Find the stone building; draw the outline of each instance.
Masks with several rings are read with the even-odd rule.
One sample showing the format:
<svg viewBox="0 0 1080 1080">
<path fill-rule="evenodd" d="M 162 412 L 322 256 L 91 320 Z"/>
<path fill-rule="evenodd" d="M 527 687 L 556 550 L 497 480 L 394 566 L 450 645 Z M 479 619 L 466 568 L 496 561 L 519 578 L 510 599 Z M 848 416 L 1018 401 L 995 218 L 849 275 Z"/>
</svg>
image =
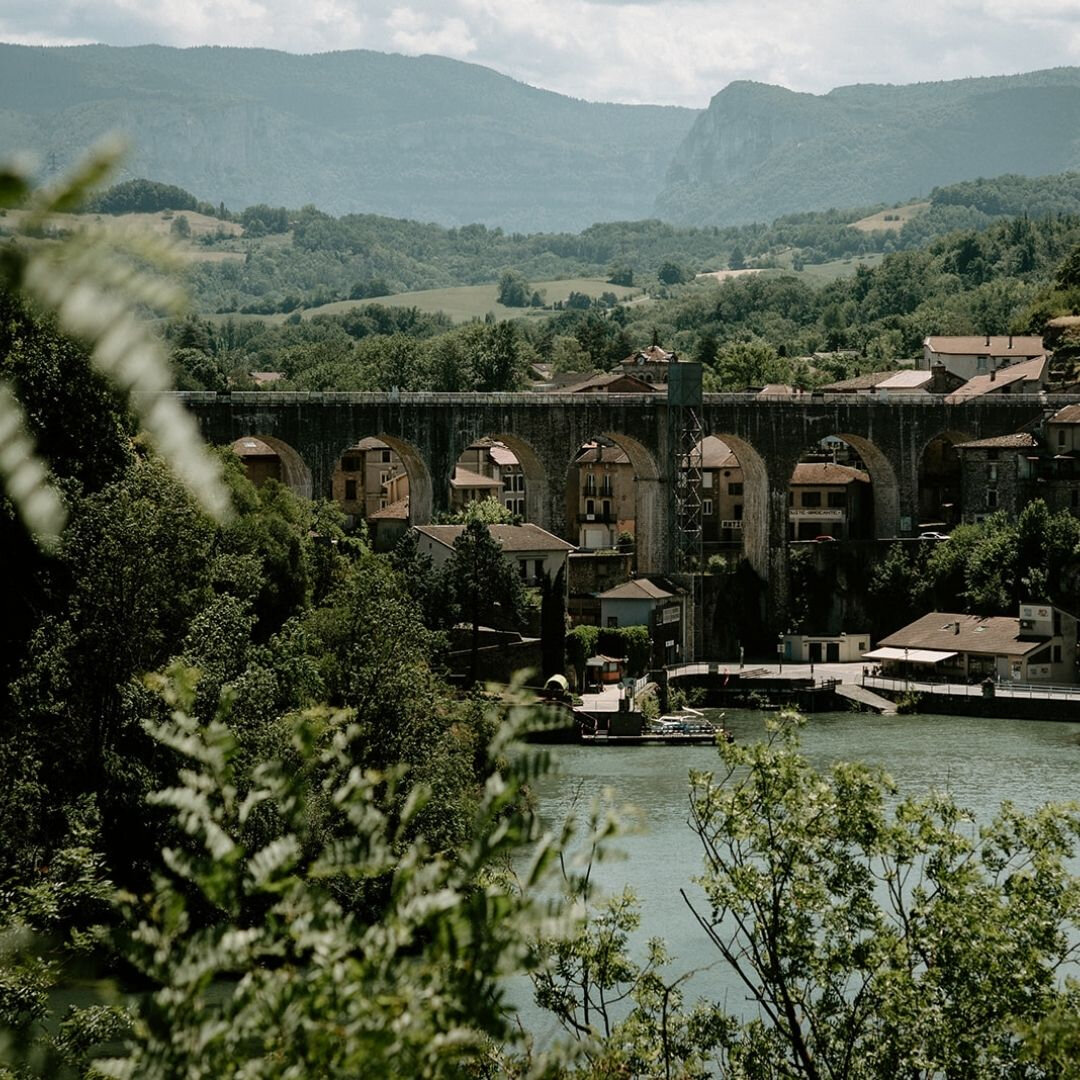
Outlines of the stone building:
<svg viewBox="0 0 1080 1080">
<path fill-rule="evenodd" d="M 961 516 L 964 523 L 978 523 L 991 513 L 1001 510 L 1015 516 L 1034 495 L 1036 484 L 1039 442 L 1032 434 L 1023 432 L 957 444 L 955 448 L 961 463 Z"/>
</svg>

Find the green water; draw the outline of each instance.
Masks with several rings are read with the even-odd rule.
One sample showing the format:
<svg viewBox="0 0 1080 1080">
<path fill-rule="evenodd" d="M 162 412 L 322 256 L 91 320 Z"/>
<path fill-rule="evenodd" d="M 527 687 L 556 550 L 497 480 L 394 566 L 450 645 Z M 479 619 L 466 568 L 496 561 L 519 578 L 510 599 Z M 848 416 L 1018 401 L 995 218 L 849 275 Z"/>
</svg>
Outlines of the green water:
<svg viewBox="0 0 1080 1080">
<path fill-rule="evenodd" d="M 904 794 L 946 789 L 979 820 L 989 820 L 1002 801 L 1010 800 L 1023 809 L 1080 796 L 1080 714 L 1076 723 L 925 716 L 881 717 L 850 712 L 811 715 L 801 735 L 803 750 L 818 767 L 844 758 L 883 765 Z M 692 883 L 703 867 L 699 842 L 687 825 L 687 777 L 689 770 L 708 770 L 718 766 L 715 747 L 598 747 L 564 746 L 553 748 L 557 772 L 543 779 L 538 788 L 541 811 L 554 823 L 573 811 L 575 802 L 613 788 L 620 803 L 632 804 L 642 812 L 643 830 L 615 842 L 626 858 L 601 862 L 593 876 L 608 892 L 632 885 L 642 905 L 641 942 L 652 936 L 665 937 L 675 958 L 672 970 L 680 973 L 718 959 L 679 894 L 680 886 L 699 900 L 703 893 Z M 693 980 L 693 993 L 723 1002 L 733 1012 L 745 1011 L 744 993 L 719 963 Z M 763 714 L 729 710 L 724 721 L 739 742 L 762 736 Z M 542 1029 L 548 1024 L 518 998 L 529 1018 Z"/>
</svg>

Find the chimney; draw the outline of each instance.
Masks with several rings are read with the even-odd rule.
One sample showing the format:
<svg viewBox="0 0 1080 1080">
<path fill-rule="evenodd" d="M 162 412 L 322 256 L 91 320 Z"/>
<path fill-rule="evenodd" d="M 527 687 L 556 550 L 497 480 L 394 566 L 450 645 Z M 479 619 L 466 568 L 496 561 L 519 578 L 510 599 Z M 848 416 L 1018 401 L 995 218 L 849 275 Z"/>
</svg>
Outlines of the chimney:
<svg viewBox="0 0 1080 1080">
<path fill-rule="evenodd" d="M 953 623 L 953 631 L 954 635 L 959 635 L 960 631 L 960 624 L 958 620 Z"/>
<path fill-rule="evenodd" d="M 991 338 L 988 332 L 985 336 L 985 347 L 989 347 L 991 343 Z"/>
<path fill-rule="evenodd" d="M 1008 338 L 1008 348 L 1011 350 L 1013 347 L 1013 336 L 1011 333 Z"/>
<path fill-rule="evenodd" d="M 996 368 L 991 368 L 989 375 L 990 377 L 990 381 L 993 382 L 996 380 Z"/>
</svg>

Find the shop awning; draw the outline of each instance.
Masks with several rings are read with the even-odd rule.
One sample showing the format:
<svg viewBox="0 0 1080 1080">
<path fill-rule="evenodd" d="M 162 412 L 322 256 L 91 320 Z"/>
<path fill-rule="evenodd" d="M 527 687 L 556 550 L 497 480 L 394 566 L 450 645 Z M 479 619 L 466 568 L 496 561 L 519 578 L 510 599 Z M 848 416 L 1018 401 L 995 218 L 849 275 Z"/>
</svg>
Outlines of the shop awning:
<svg viewBox="0 0 1080 1080">
<path fill-rule="evenodd" d="M 905 661 L 928 664 L 936 664 L 959 655 L 955 652 L 949 652 L 925 649 L 886 647 L 882 647 L 862 654 L 864 659 L 873 660 L 890 660 Z"/>
</svg>

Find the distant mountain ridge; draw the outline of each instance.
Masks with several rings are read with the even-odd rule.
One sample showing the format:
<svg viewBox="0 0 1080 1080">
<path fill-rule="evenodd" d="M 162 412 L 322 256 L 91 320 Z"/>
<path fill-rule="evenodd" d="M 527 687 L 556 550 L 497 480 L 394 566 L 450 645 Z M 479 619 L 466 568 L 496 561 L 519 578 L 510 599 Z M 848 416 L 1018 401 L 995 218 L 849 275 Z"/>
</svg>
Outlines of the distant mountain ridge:
<svg viewBox="0 0 1080 1080">
<path fill-rule="evenodd" d="M 332 213 L 371 212 L 451 225 L 477 222 L 524 230 L 580 229 L 600 219 L 648 217 L 666 169 L 697 112 L 674 107 L 595 104 L 530 87 L 484 67 L 433 56 L 410 57 L 359 50 L 306 56 L 256 49 L 80 46 L 51 48 L 0 45 L 0 148 L 29 149 L 67 164 L 94 138 L 114 128 L 128 133 L 134 146 L 126 175 L 151 176 L 236 208 L 260 202 L 297 207 L 311 202 Z"/>
<path fill-rule="evenodd" d="M 977 78 L 905 86 L 861 85 L 842 87 L 819 96 L 751 82 L 734 82 L 717 94 L 695 122 L 668 169 L 665 186 L 657 200 L 658 216 L 677 223 L 734 224 L 770 220 L 785 213 L 906 200 L 944 184 L 1008 173 L 1037 176 L 1080 168 L 1080 68 L 1060 68 L 1023 75 Z"/>
<path fill-rule="evenodd" d="M 171 183 L 234 209 L 261 202 L 295 208 L 312 203 L 331 213 L 365 212 L 453 226 L 477 222 L 519 232 L 578 231 L 595 222 L 659 218 L 684 225 L 723 225 L 771 221 L 782 214 L 835 207 L 896 203 L 929 193 L 936 186 L 1008 173 L 1036 176 L 1080 169 L 1080 68 L 902 86 L 857 84 L 817 96 L 752 82 L 735 82 L 718 93 L 703 112 L 674 107 L 591 103 L 525 85 L 488 68 L 444 58 L 351 51 L 305 56 L 259 49 L 79 46 L 52 48 L 0 45 L 0 152 L 26 148 L 63 168 L 94 138 L 116 128 L 130 135 L 134 149 L 125 173 Z"/>
</svg>

